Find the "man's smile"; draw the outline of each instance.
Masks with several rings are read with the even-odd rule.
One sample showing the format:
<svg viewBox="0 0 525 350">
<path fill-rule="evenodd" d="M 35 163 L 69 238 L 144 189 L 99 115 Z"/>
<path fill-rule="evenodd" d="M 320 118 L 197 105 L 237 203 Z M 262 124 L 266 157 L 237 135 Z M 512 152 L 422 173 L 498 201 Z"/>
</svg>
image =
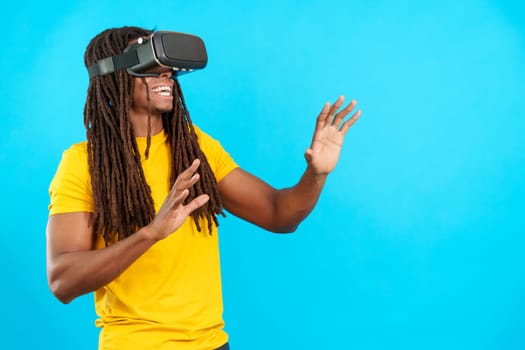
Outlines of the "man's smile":
<svg viewBox="0 0 525 350">
<path fill-rule="evenodd" d="M 171 97 L 172 95 L 172 87 L 168 85 L 161 85 L 163 86 L 158 86 L 151 89 L 153 93 L 157 94 L 164 97 Z"/>
</svg>

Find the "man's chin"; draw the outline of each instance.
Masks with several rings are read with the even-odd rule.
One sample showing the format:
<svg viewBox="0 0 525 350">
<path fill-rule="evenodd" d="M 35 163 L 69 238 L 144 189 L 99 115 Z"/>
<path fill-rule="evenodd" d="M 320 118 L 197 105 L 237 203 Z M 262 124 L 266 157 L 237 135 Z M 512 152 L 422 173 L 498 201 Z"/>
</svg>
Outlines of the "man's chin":
<svg viewBox="0 0 525 350">
<path fill-rule="evenodd" d="M 171 107 L 160 108 L 156 108 L 156 112 L 161 113 L 168 113 L 173 111 L 173 106 L 169 106 Z"/>
</svg>

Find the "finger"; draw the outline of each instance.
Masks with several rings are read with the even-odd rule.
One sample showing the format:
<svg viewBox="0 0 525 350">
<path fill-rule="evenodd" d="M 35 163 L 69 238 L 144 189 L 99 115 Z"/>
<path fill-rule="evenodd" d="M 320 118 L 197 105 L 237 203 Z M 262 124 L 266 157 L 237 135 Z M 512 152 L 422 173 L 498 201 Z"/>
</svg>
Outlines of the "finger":
<svg viewBox="0 0 525 350">
<path fill-rule="evenodd" d="M 344 101 L 344 96 L 339 96 L 338 98 L 330 108 L 327 115 L 326 120 L 325 126 L 328 125 L 332 125 L 333 119 L 335 113 L 342 105 Z"/>
<path fill-rule="evenodd" d="M 169 208 L 172 209 L 179 207 L 189 195 L 189 190 L 187 189 L 185 189 L 179 193 L 170 204 Z"/>
<path fill-rule="evenodd" d="M 331 107 L 329 112 L 330 120 L 337 110 L 343 105 L 345 98 L 344 96 L 339 96 L 337 100 L 335 102 Z"/>
<path fill-rule="evenodd" d="M 203 206 L 205 204 L 209 201 L 209 196 L 206 194 L 202 194 L 194 199 L 186 205 L 185 206 L 185 210 L 187 211 L 188 215 L 196 209 Z"/>
<path fill-rule="evenodd" d="M 339 127 L 341 123 L 344 119 L 353 109 L 356 105 L 357 104 L 356 100 L 352 100 L 343 110 L 336 114 L 335 119 L 334 117 L 333 125 L 338 128 L 340 128 Z"/>
<path fill-rule="evenodd" d="M 172 192 L 176 191 L 176 189 L 181 187 L 181 183 L 190 180 L 195 173 L 200 164 L 200 160 L 199 159 L 195 159 L 192 163 L 191 165 L 178 175 L 173 185 L 171 190 Z"/>
<path fill-rule="evenodd" d="M 195 159 L 190 166 L 180 173 L 177 177 L 169 192 L 168 197 L 173 197 L 177 191 L 177 189 L 184 188 L 181 184 L 191 179 L 192 177 L 195 173 L 200 164 L 200 160 L 199 159 Z"/>
<path fill-rule="evenodd" d="M 317 118 L 316 126 L 316 130 L 322 129 L 326 124 L 328 119 L 330 107 L 330 103 L 328 102 L 326 102 L 322 109 Z"/>
<path fill-rule="evenodd" d="M 191 179 L 181 181 L 179 185 L 178 184 L 178 189 L 181 190 L 188 189 L 198 182 L 200 178 L 200 174 L 196 173 L 190 178 Z"/>
<path fill-rule="evenodd" d="M 351 118 L 347 120 L 343 123 L 341 128 L 341 132 L 342 132 L 344 136 L 346 133 L 353 124 L 358 120 L 361 115 L 361 110 L 357 110 Z"/>
<path fill-rule="evenodd" d="M 177 196 L 183 191 L 188 189 L 194 185 L 199 181 L 200 177 L 199 173 L 195 173 L 190 179 L 178 179 L 174 185 L 171 192 L 170 192 L 169 196 L 172 200 L 176 200 Z"/>
<path fill-rule="evenodd" d="M 177 179 L 181 178 L 182 179 L 189 179 L 195 172 L 198 168 L 200 164 L 200 160 L 199 159 L 195 159 L 190 166 L 183 171 L 177 178 Z"/>
</svg>

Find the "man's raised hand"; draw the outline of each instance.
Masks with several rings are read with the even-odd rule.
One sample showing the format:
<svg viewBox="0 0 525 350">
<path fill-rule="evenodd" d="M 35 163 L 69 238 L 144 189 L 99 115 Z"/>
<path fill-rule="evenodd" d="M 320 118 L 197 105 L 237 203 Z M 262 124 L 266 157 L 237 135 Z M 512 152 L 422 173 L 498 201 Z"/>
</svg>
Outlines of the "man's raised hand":
<svg viewBox="0 0 525 350">
<path fill-rule="evenodd" d="M 208 202 L 209 198 L 208 194 L 202 194 L 185 205 L 183 204 L 189 193 L 189 188 L 195 184 L 199 179 L 199 174 L 196 172 L 200 164 L 200 160 L 196 159 L 188 168 L 179 175 L 158 212 L 156 216 L 151 223 L 146 226 L 147 231 L 151 238 L 156 240 L 160 240 L 166 237 L 178 229 L 184 222 L 189 215 L 196 209 L 202 206 Z"/>
<path fill-rule="evenodd" d="M 318 116 L 316 125 L 310 148 L 306 150 L 305 155 L 309 168 L 317 175 L 326 175 L 334 169 L 338 161 L 345 135 L 350 128 L 357 120 L 361 114 L 361 110 L 357 110 L 350 119 L 344 119 L 356 107 L 356 101 L 352 100 L 345 108 L 338 112 L 344 101 L 344 97 L 340 96 L 332 106 L 329 102 L 326 103 Z"/>
</svg>

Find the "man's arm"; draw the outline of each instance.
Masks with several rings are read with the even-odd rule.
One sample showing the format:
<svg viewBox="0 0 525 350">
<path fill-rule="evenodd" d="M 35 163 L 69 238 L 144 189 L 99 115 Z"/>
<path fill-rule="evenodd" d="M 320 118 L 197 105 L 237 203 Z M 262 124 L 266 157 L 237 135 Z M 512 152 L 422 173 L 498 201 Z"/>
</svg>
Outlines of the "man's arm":
<svg viewBox="0 0 525 350">
<path fill-rule="evenodd" d="M 191 212 L 206 203 L 209 198 L 206 194 L 196 198 L 186 205 L 182 204 L 189 193 L 188 189 L 198 181 L 199 177 L 196 171 L 200 163 L 197 159 L 187 170 L 180 174 L 153 221 L 130 236 L 103 249 L 95 250 L 92 222 L 93 213 L 81 212 L 53 215 L 49 217 L 46 233 L 47 241 L 47 272 L 49 286 L 55 296 L 64 303 L 68 303 L 76 297 L 102 287 L 116 278 L 155 243 L 163 239 L 179 228 Z"/>
<path fill-rule="evenodd" d="M 315 206 L 328 175 L 335 167 L 338 161 L 341 149 L 346 133 L 359 117 L 361 110 L 356 111 L 350 119 L 344 121 L 345 117 L 354 109 L 356 102 L 352 102 L 336 115 L 336 111 L 343 105 L 344 98 L 340 97 L 334 105 L 326 104 L 317 118 L 317 123 L 310 148 L 306 150 L 305 155 L 307 162 L 307 168 L 300 180 L 294 187 L 278 190 L 272 187 L 263 181 L 241 169 L 236 169 L 222 179 L 217 185 L 222 198 L 225 208 L 233 214 L 272 232 L 293 232 L 299 224 L 311 211 Z"/>
<path fill-rule="evenodd" d="M 237 168 L 220 181 L 218 186 L 225 208 L 233 214 L 270 231 L 280 233 L 293 232 L 299 224 L 311 211 L 316 203 L 326 179 L 326 175 L 317 176 L 307 169 L 298 184 L 290 188 L 277 190 L 260 179 L 241 169 Z"/>
<path fill-rule="evenodd" d="M 140 230 L 131 236 L 104 249 L 94 250 L 94 240 L 92 226 L 92 213 L 84 212 L 57 214 L 49 217 L 46 233 L 47 239 L 47 269 L 49 286 L 54 295 L 63 303 L 68 303 L 77 296 L 93 291 L 109 283 L 121 273 L 156 242 L 144 230 Z"/>
</svg>

